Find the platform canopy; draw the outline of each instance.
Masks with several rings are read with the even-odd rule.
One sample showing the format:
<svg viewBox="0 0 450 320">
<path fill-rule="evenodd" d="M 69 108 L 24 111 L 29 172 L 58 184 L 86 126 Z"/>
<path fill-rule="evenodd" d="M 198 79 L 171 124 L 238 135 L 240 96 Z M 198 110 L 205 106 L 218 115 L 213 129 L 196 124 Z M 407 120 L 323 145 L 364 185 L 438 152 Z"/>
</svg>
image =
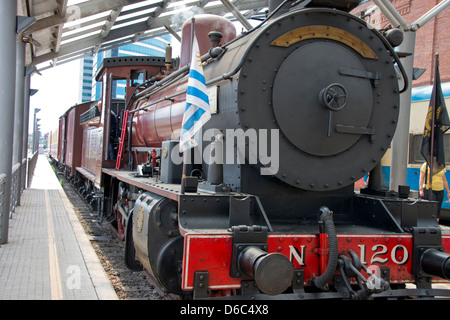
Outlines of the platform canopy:
<svg viewBox="0 0 450 320">
<path fill-rule="evenodd" d="M 238 21 L 242 23 L 243 27 L 248 29 L 249 20 L 263 18 L 268 7 L 268 0 L 184 0 L 180 1 L 170 0 L 18 0 L 18 16 L 29 17 L 36 19 L 23 33 L 23 38 L 27 45 L 26 66 L 35 66 L 41 70 L 103 51 L 142 40 L 169 34 L 179 39 L 178 32 L 183 22 L 194 14 L 207 13 L 220 15 L 233 21 Z"/>
</svg>

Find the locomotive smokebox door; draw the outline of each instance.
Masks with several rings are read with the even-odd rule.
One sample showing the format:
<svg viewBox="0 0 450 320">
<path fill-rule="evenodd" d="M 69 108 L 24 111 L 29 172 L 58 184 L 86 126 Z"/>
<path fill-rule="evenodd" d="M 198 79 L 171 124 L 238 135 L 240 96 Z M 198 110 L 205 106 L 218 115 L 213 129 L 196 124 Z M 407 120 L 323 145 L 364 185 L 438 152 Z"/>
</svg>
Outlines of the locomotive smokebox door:
<svg viewBox="0 0 450 320">
<path fill-rule="evenodd" d="M 333 43 L 315 42 L 303 46 L 291 53 L 281 65 L 274 83 L 273 100 L 274 113 L 281 130 L 292 145 L 305 153 L 315 156 L 332 156 L 337 155 L 352 147 L 361 137 L 361 133 L 336 132 L 336 125 L 349 127 L 368 128 L 372 109 L 372 89 L 370 80 L 347 76 L 339 74 L 339 68 L 349 68 L 357 70 L 365 70 L 357 57 L 344 46 Z M 295 85 L 290 84 L 292 79 L 296 79 Z M 321 66 L 319 71 L 317 66 Z"/>
<path fill-rule="evenodd" d="M 240 122 L 249 128 L 279 130 L 279 169 L 275 176 L 282 181 L 297 188 L 315 191 L 335 190 L 352 184 L 372 170 L 389 147 L 397 125 L 399 100 L 397 76 L 392 63 L 393 59 L 377 31 L 367 28 L 364 21 L 345 13 L 337 13 L 327 9 L 304 9 L 284 16 L 272 22 L 255 38 L 242 68 L 238 91 L 238 106 Z M 265 68 L 255 68 L 259 65 Z"/>
</svg>

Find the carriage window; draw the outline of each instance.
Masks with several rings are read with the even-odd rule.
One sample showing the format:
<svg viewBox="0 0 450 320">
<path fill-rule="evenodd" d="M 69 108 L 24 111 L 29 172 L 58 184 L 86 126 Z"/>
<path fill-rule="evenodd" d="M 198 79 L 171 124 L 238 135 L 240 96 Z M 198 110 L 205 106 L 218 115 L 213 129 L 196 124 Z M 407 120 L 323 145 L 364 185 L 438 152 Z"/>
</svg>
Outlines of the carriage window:
<svg viewBox="0 0 450 320">
<path fill-rule="evenodd" d="M 146 76 L 146 72 L 142 70 L 133 70 L 131 71 L 130 80 L 130 86 L 136 86 L 143 83 L 145 80 Z"/>
<path fill-rule="evenodd" d="M 418 135 L 410 135 L 410 142 L 409 159 L 409 163 L 412 164 L 420 164 L 424 162 L 425 161 L 420 151 L 422 143 L 422 135 L 420 134 Z M 444 148 L 446 163 L 450 158 L 450 134 L 444 134 Z"/>
</svg>

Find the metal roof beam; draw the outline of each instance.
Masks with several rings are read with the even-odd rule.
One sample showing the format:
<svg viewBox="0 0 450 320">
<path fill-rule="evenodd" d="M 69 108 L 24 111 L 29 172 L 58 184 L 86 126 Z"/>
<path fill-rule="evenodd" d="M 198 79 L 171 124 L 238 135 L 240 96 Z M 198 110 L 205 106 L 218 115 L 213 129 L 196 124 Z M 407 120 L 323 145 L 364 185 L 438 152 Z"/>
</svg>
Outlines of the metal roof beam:
<svg viewBox="0 0 450 320">
<path fill-rule="evenodd" d="M 113 26 L 121 12 L 123 8 L 123 6 L 117 8 L 112 10 L 111 14 L 109 16 L 105 25 L 105 29 L 103 30 L 101 34 L 102 38 L 106 38 L 110 32 Z"/>
<path fill-rule="evenodd" d="M 168 24 L 164 25 L 164 26 L 169 33 L 178 41 L 181 43 L 181 38 L 170 25 L 171 24 Z"/>
<path fill-rule="evenodd" d="M 107 44 L 102 48 L 101 45 L 94 47 L 95 52 L 90 48 L 85 48 L 82 50 L 61 56 L 58 60 L 57 66 L 77 59 L 79 59 L 100 52 L 108 50 L 125 45 L 134 43 L 132 35 L 130 38 L 118 40 L 118 41 L 111 42 Z M 156 31 L 152 32 L 143 35 L 142 39 L 147 39 L 162 35 L 167 34 L 166 32 Z M 52 66 L 42 68 L 38 70 L 41 71 L 46 70 Z"/>
<path fill-rule="evenodd" d="M 144 18 L 147 18 L 149 15 L 149 13 L 145 13 L 145 14 L 138 15 L 129 17 L 130 18 L 121 19 L 120 21 L 116 21 L 115 25 L 118 26 L 122 24 L 124 24 L 132 21 L 137 20 Z"/>
<path fill-rule="evenodd" d="M 99 32 L 104 30 L 104 26 L 97 26 L 85 30 L 82 32 L 75 33 L 67 35 L 64 35 L 61 40 L 65 42 L 65 41 L 76 38 L 81 37 L 86 34 L 92 33 L 98 31 L 98 34 Z"/>
<path fill-rule="evenodd" d="M 154 12 L 150 14 L 149 18 L 147 19 L 146 23 L 149 28 L 152 26 L 153 21 L 157 18 L 164 12 L 166 8 L 169 3 L 169 0 L 163 0 L 162 4 L 160 7 L 156 8 Z"/>
<path fill-rule="evenodd" d="M 55 41 L 54 39 L 55 44 L 53 49 L 55 53 L 58 53 L 60 49 L 62 32 L 63 30 L 63 25 L 59 25 L 57 28 Z M 60 17 L 64 17 L 66 16 L 68 0 L 56 0 L 59 5 L 59 15 Z M 53 65 L 56 65 L 57 61 L 57 58 L 53 58 Z"/>
<path fill-rule="evenodd" d="M 59 14 L 61 17 L 65 17 L 66 15 L 67 10 L 67 6 L 68 0 L 56 0 L 56 1 L 59 5 Z"/>
<path fill-rule="evenodd" d="M 252 26 L 247 20 L 233 4 L 228 0 L 221 0 L 221 1 L 226 8 L 230 11 L 247 30 L 251 30 L 252 28 Z"/>
<path fill-rule="evenodd" d="M 59 53 L 52 52 L 40 56 L 34 57 L 32 65 L 36 65 L 60 56 L 64 56 L 76 52 L 78 52 L 84 49 L 91 50 L 96 46 L 101 45 L 106 42 L 117 40 L 122 38 L 131 37 L 141 32 L 145 32 L 149 30 L 149 27 L 145 21 L 112 30 L 108 34 L 104 39 L 101 35 L 92 36 L 84 38 L 83 39 L 70 42 L 61 46 Z M 258 7 L 262 8 L 267 7 L 269 1 L 265 0 L 253 1 L 255 0 L 243 0 L 239 6 L 239 10 L 250 10 Z M 161 27 L 166 28 L 166 25 L 170 26 L 171 19 L 172 15 L 165 15 L 167 16 L 153 18 L 155 19 L 151 21 L 151 28 L 153 29 Z M 223 4 L 218 4 L 204 9 L 205 13 L 216 14 L 222 14 L 224 10 Z M 118 0 L 109 0 L 113 2 Z"/>
<path fill-rule="evenodd" d="M 450 0 L 443 0 L 433 8 L 426 13 L 414 22 L 411 25 L 411 30 L 416 31 L 441 12 L 445 9 L 450 6 Z"/>
<path fill-rule="evenodd" d="M 67 7 L 65 16 L 55 15 L 41 19 L 37 20 L 34 26 L 27 30 L 27 34 L 30 34 L 36 31 L 44 29 L 51 27 L 58 26 L 70 21 L 74 21 L 93 15 L 103 12 L 112 10 L 119 7 L 140 2 L 144 0 L 110 0 L 106 1 L 102 0 L 91 0 L 78 4 Z"/>
<path fill-rule="evenodd" d="M 122 16 L 137 13 L 142 11 L 147 10 L 158 7 L 160 7 L 163 5 L 163 1 L 159 2 L 144 6 L 132 9 L 126 10 L 127 11 L 122 11 L 119 16 Z"/>
<path fill-rule="evenodd" d="M 81 23 L 79 23 L 75 28 L 74 26 L 68 27 L 64 27 L 63 29 L 63 33 L 69 32 L 74 30 L 75 29 L 79 29 L 105 21 L 105 17 L 101 17 L 94 19 Z"/>
</svg>

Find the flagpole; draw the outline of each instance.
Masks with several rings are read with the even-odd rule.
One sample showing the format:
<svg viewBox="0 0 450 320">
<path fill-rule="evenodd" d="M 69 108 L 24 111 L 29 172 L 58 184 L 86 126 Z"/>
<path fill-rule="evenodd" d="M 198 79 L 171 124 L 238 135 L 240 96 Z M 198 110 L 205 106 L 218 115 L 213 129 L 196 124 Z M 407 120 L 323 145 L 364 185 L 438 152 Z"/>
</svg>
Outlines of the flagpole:
<svg viewBox="0 0 450 320">
<path fill-rule="evenodd" d="M 434 147 L 435 125 L 436 112 L 437 94 L 437 88 L 435 82 L 433 88 L 435 92 L 432 105 L 432 118 L 431 135 L 430 166 L 430 172 L 429 185 L 430 189 L 429 194 L 429 198 L 431 201 L 432 197 L 432 179 L 433 175 L 434 159 Z M 435 54 L 435 76 L 438 69 L 439 61 L 439 54 Z"/>
<path fill-rule="evenodd" d="M 188 150 L 184 150 L 186 151 L 183 151 L 183 156 L 182 175 L 180 193 L 181 195 L 185 194 L 185 187 L 186 173 L 187 163 L 189 159 L 189 155 Z M 191 19 L 191 41 L 190 46 L 191 56 L 191 60 L 192 62 L 193 49 L 194 33 L 194 29 L 195 19 L 193 16 Z"/>
</svg>

